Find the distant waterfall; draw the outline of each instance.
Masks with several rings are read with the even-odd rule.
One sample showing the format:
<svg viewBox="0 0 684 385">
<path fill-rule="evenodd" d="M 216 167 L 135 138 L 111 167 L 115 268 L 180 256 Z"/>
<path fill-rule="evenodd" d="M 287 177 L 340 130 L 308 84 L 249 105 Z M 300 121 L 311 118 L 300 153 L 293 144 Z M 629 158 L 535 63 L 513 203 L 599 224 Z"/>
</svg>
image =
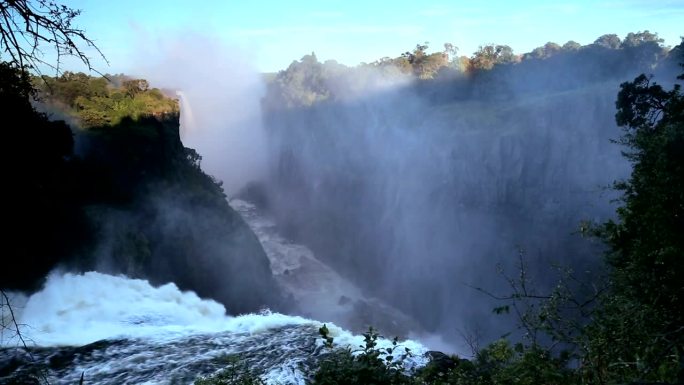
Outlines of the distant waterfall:
<svg viewBox="0 0 684 385">
<path fill-rule="evenodd" d="M 194 116 L 190 102 L 186 94 L 179 90 L 175 94 L 179 97 L 180 105 L 180 134 L 181 140 L 184 140 L 189 133 L 197 130 L 196 124 Z"/>
</svg>

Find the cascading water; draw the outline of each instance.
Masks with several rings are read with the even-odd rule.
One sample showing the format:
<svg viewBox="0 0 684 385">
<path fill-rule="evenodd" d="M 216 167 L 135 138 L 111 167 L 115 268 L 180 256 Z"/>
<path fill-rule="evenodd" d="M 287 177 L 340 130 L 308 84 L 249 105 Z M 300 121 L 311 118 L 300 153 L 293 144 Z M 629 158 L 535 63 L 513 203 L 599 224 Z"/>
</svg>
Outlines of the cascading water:
<svg viewBox="0 0 684 385">
<path fill-rule="evenodd" d="M 143 384 L 192 383 L 197 377 L 209 375 L 226 366 L 226 357 L 236 354 L 250 367 L 261 372 L 268 383 L 302 384 L 319 357 L 326 352 L 318 336 L 318 329 L 323 323 L 303 318 L 267 312 L 234 316 L 226 315 L 224 307 L 214 301 L 201 299 L 192 292 L 181 292 L 173 283 L 154 288 L 147 281 L 92 272 L 79 275 L 54 273 L 48 279 L 44 289 L 30 296 L 24 304 L 16 306 L 19 324 L 27 325 L 22 330 L 31 347 L 27 350 L 19 347 L 16 338 L 3 336 L 3 347 L 0 351 L 0 383 L 16 379 L 40 367 L 47 368 L 48 381 L 53 384 L 77 384 L 83 372 L 86 383 L 109 384 Z M 340 346 L 357 346 L 363 344 L 363 338 L 352 334 L 330 323 L 331 334 Z M 423 345 L 407 340 L 404 344 L 416 353 L 410 365 L 425 364 Z M 383 339 L 381 346 L 390 342 Z"/>
<path fill-rule="evenodd" d="M 182 91 L 178 90 L 175 94 L 178 96 L 182 113 L 180 117 L 180 134 L 182 140 L 190 133 L 196 129 L 196 125 L 194 115 L 190 104 L 186 95 Z"/>
<path fill-rule="evenodd" d="M 230 204 L 243 218 L 258 238 L 269 258 L 272 272 L 283 291 L 297 302 L 298 313 L 315 319 L 332 321 L 357 332 L 365 331 L 370 325 L 392 336 L 406 337 L 413 335 L 422 338 L 426 337 L 419 324 L 415 320 L 393 307 L 376 298 L 368 297 L 354 284 L 340 275 L 328 265 L 320 261 L 308 247 L 294 243 L 279 234 L 276 223 L 272 219 L 260 212 L 254 204 L 234 198 Z"/>
<path fill-rule="evenodd" d="M 227 357 L 237 355 L 248 366 L 262 373 L 267 383 L 304 384 L 319 359 L 326 353 L 318 333 L 322 322 L 265 311 L 259 314 L 228 316 L 223 305 L 211 300 L 201 299 L 193 292 L 182 292 L 172 283 L 156 287 L 143 280 L 92 272 L 79 275 L 55 272 L 48 279 L 43 289 L 29 297 L 13 296 L 14 309 L 29 346 L 28 350 L 18 347 L 20 342 L 12 333 L 0 334 L 0 383 L 19 379 L 40 368 L 51 384 L 77 384 L 83 373 L 86 383 L 109 384 L 142 384 L 192 383 L 198 376 L 209 375 L 225 367 Z M 361 330 L 369 323 L 391 333 L 405 336 L 418 329 L 414 321 L 378 300 L 364 297 L 360 290 L 317 259 L 308 248 L 290 242 L 278 234 L 274 222 L 260 214 L 254 204 L 234 199 L 231 204 L 243 217 L 258 237 L 270 260 L 273 273 L 282 288 L 298 302 L 300 312 L 320 320 L 340 322 L 343 326 Z M 363 337 L 328 323 L 331 334 L 339 346 L 357 347 L 363 344 Z M 407 366 L 418 366 L 426 363 L 425 346 L 410 340 L 402 343 L 415 353 Z M 390 347 L 390 340 L 381 340 L 379 346 Z"/>
</svg>

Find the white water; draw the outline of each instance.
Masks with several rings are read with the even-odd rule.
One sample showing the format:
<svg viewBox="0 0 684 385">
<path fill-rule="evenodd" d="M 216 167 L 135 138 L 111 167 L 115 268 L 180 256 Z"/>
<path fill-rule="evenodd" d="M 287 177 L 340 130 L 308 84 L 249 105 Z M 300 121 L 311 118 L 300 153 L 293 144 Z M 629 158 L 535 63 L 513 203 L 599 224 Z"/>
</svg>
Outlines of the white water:
<svg viewBox="0 0 684 385">
<path fill-rule="evenodd" d="M 467 356 L 467 346 L 456 346 L 445 341 L 438 335 L 426 332 L 415 319 L 381 300 L 367 295 L 358 287 L 319 259 L 308 247 L 290 241 L 281 235 L 274 220 L 260 212 L 254 204 L 238 199 L 231 199 L 230 204 L 242 217 L 258 238 L 270 262 L 272 272 L 282 291 L 294 298 L 298 306 L 297 313 L 318 320 L 331 321 L 345 328 L 358 332 L 366 331 L 369 325 L 380 329 L 385 335 L 413 339 L 432 350 Z"/>
<path fill-rule="evenodd" d="M 180 137 L 182 141 L 186 136 L 197 130 L 197 126 L 195 120 L 192 108 L 186 95 L 182 91 L 178 90 L 175 94 L 179 97 L 180 107 L 181 111 L 179 128 L 180 130 Z"/>
<path fill-rule="evenodd" d="M 20 323 L 31 326 L 24 331 L 38 346 L 85 345 L 102 339 L 152 337 L 157 339 L 172 338 L 189 334 L 229 331 L 255 333 L 265 329 L 286 325 L 298 325 L 312 322 L 303 318 L 273 313 L 243 315 L 238 317 L 227 316 L 224 306 L 212 300 L 202 300 L 194 292 L 182 292 L 172 283 L 154 288 L 147 281 L 92 272 L 81 275 L 69 274 L 53 274 L 49 277 L 44 289 L 32 295 L 23 307 L 16 309 Z"/>
<path fill-rule="evenodd" d="M 77 384 L 83 372 L 87 383 L 110 384 L 150 384 L 191 383 L 199 376 L 209 375 L 225 367 L 225 357 L 237 354 L 245 364 L 261 372 L 268 384 L 304 384 L 319 359 L 326 353 L 318 334 L 322 322 L 300 317 L 268 312 L 231 316 L 224 306 L 212 300 L 202 299 L 192 292 L 182 292 L 172 283 L 156 287 L 144 280 L 93 272 L 74 274 L 52 272 L 42 290 L 28 297 L 13 295 L 11 301 L 30 347 L 30 355 L 23 349 L 14 349 L 21 343 L 12 333 L 0 333 L 0 357 L 0 371 L 17 359 L 24 363 L 11 375 L 30 371 L 34 363 L 48 365 L 50 384 Z M 339 322 L 346 327 L 364 330 L 369 324 L 386 329 L 391 336 L 417 331 L 416 322 L 376 299 L 368 298 L 354 285 L 316 258 L 312 251 L 281 236 L 272 220 L 259 213 L 256 207 L 248 202 L 234 200 L 230 203 L 242 216 L 258 237 L 270 261 L 273 274 L 284 292 L 291 294 L 299 304 L 299 313 L 321 320 Z M 363 338 L 327 321 L 328 327 L 336 345 L 356 349 L 364 343 Z M 401 343 L 415 354 L 407 363 L 408 367 L 425 365 L 425 346 L 413 341 L 406 341 Z M 377 347 L 391 347 L 391 341 L 382 338 Z"/>
<path fill-rule="evenodd" d="M 361 324 L 360 329 L 366 329 L 369 323 L 364 324 L 363 317 L 355 311 L 354 306 L 362 302 L 372 302 L 375 309 L 383 308 L 396 321 L 409 318 L 397 310 L 380 303 L 375 299 L 367 298 L 357 286 L 341 276 L 330 267 L 316 258 L 313 252 L 305 246 L 291 242 L 280 235 L 273 220 L 259 213 L 254 204 L 234 198 L 230 204 L 243 218 L 257 236 L 269 259 L 272 272 L 283 291 L 291 295 L 298 303 L 300 312 L 312 318 L 337 322 L 348 327 L 354 327 L 352 320 Z M 416 321 L 403 327 L 417 327 Z M 374 323 L 375 328 L 381 326 Z"/>
<path fill-rule="evenodd" d="M 181 292 L 173 283 L 154 288 L 147 281 L 92 272 L 80 275 L 70 274 L 52 274 L 42 290 L 30 296 L 24 305 L 16 308 L 19 323 L 26 325 L 22 330 L 32 345 L 41 347 L 80 346 L 105 339 L 112 342 L 102 347 L 89 348 L 84 351 L 61 348 L 46 349 L 33 352 L 43 362 L 53 362 L 56 357 L 70 357 L 71 361 L 59 369 L 51 383 L 76 383 L 83 371 L 91 383 L 138 383 L 161 384 L 173 381 L 189 382 L 198 375 L 210 374 L 219 368 L 220 357 L 230 354 L 244 354 L 246 362 L 264 372 L 265 379 L 270 383 L 303 384 L 305 371 L 311 367 L 311 360 L 321 353 L 322 341 L 315 336 L 322 323 L 304 318 L 267 312 L 229 317 L 222 305 L 214 301 L 201 299 L 192 292 Z M 327 325 L 338 346 L 358 347 L 363 344 L 363 337 L 352 334 L 332 324 Z M 424 346 L 412 341 L 402 343 L 416 354 L 410 365 L 421 365 L 425 363 Z M 5 346 L 13 346 L 19 342 L 13 338 L 6 338 L 1 342 Z M 0 360 L 12 353 L 14 349 L 0 350 Z M 378 347 L 390 347 L 389 340 L 381 340 Z"/>
</svg>

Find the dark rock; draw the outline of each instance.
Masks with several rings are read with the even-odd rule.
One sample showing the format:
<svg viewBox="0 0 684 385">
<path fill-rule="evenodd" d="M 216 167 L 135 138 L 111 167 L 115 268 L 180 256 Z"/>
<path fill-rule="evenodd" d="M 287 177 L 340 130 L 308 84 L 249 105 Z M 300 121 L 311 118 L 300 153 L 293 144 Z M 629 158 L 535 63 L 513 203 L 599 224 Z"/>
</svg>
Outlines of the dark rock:
<svg viewBox="0 0 684 385">
<path fill-rule="evenodd" d="M 429 351 L 424 354 L 430 359 L 430 364 L 439 372 L 445 373 L 456 367 L 458 363 L 455 359 L 441 352 L 437 351 Z"/>
</svg>

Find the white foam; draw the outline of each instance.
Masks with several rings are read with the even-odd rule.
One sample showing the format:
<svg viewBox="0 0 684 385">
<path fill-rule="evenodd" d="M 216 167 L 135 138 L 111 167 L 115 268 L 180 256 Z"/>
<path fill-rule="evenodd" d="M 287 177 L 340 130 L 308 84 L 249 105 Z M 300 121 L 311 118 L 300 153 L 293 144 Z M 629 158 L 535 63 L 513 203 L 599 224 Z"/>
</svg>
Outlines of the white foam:
<svg viewBox="0 0 684 385">
<path fill-rule="evenodd" d="M 30 344 L 40 346 L 79 346 L 105 339 L 138 339 L 132 344 L 115 345 L 107 350 L 112 357 L 98 356 L 60 374 L 61 378 L 77 381 L 84 370 L 90 378 L 116 380 L 114 374 L 126 373 L 127 381 L 140 382 L 146 377 L 149 384 L 165 383 L 169 378 L 185 370 L 185 364 L 192 362 L 209 362 L 217 356 L 252 351 L 255 366 L 266 369 L 263 378 L 269 384 L 306 384 L 306 374 L 299 369 L 299 364 L 317 352 L 302 348 L 301 343 L 309 338 L 323 323 L 303 318 L 265 311 L 259 314 L 227 315 L 224 306 L 212 300 L 201 299 L 194 292 L 181 292 L 174 283 L 153 287 L 148 281 L 93 272 L 82 274 L 51 274 L 42 290 L 26 298 L 12 297 L 19 323 L 24 325 L 22 332 Z M 326 323 L 336 347 L 348 347 L 359 353 L 364 343 L 363 336 L 355 335 L 331 323 Z M 426 364 L 425 347 L 415 341 L 403 341 L 400 346 L 409 348 L 415 355 L 404 363 L 409 368 Z M 13 346 L 20 342 L 10 336 L 0 335 L 0 346 Z M 381 339 L 377 341 L 377 348 L 392 347 L 391 341 Z M 282 352 L 276 358 L 268 356 L 270 351 Z M 315 341 L 321 348 L 322 338 Z M 299 326 L 295 330 L 284 326 Z M 169 361 L 180 364 L 169 366 Z"/>
<path fill-rule="evenodd" d="M 228 316 L 224 306 L 212 300 L 202 299 L 191 291 L 181 292 L 173 282 L 155 288 L 146 280 L 109 275 L 96 272 L 89 272 L 82 274 L 51 274 L 42 290 L 30 296 L 23 307 L 16 309 L 19 323 L 25 325 L 22 330 L 24 335 L 37 346 L 82 345 L 105 339 L 130 338 L 147 338 L 164 340 L 197 333 L 228 332 L 254 334 L 289 325 L 302 325 L 307 324 L 319 327 L 324 323 L 297 316 L 292 316 L 265 311 L 260 314 L 248 314 L 237 316 Z M 356 348 L 363 344 L 363 336 L 355 335 L 328 322 L 331 337 L 335 338 L 336 345 Z M 405 341 L 403 345 L 420 354 L 426 349 L 416 341 Z M 379 340 L 378 347 L 389 347 L 392 343 L 387 340 Z M 10 338 L 1 341 L 3 345 L 14 345 L 17 341 Z"/>
<path fill-rule="evenodd" d="M 280 326 L 313 322 L 304 318 L 273 313 L 244 315 L 236 317 L 227 316 L 224 306 L 212 300 L 201 299 L 194 292 L 181 292 L 175 284 L 170 283 L 154 288 L 148 281 L 93 272 L 83 274 L 51 274 L 42 290 L 30 296 L 24 306 L 16 309 L 19 323 L 25 325 L 22 330 L 25 336 L 38 346 L 81 345 L 104 339 L 125 338 L 162 338 L 204 332 L 217 332 L 228 331 L 254 333 Z M 7 340 L 2 343 L 8 345 L 18 341 Z"/>
</svg>

